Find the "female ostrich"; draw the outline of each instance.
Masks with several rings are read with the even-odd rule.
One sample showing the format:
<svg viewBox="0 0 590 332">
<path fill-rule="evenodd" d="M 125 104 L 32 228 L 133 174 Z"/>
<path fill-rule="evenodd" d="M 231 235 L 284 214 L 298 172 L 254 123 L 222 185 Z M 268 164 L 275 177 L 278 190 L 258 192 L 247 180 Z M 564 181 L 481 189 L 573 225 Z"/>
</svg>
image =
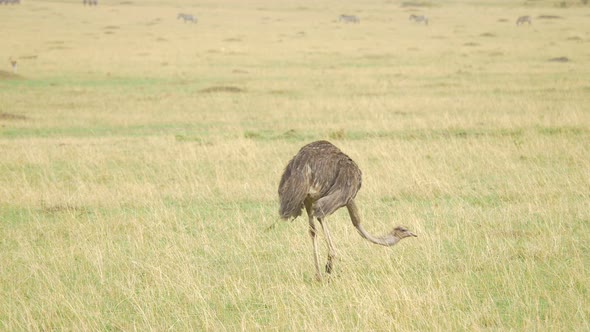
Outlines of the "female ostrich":
<svg viewBox="0 0 590 332">
<path fill-rule="evenodd" d="M 373 236 L 366 232 L 362 225 L 354 199 L 362 184 L 362 173 L 354 161 L 328 141 L 316 141 L 305 146 L 293 157 L 286 167 L 280 181 L 278 192 L 280 200 L 280 216 L 285 219 L 299 217 L 304 206 L 307 212 L 309 221 L 309 231 L 312 238 L 317 279 L 321 281 L 321 275 L 314 217 L 319 220 L 326 238 L 329 251 L 326 267 L 326 272 L 331 273 L 335 256 L 335 250 L 327 226 L 323 219 L 341 207 L 346 206 L 353 224 L 362 237 L 373 243 L 386 246 L 392 246 L 398 243 L 403 238 L 417 235 L 400 226 L 396 227 L 387 235 L 380 237 Z"/>
</svg>

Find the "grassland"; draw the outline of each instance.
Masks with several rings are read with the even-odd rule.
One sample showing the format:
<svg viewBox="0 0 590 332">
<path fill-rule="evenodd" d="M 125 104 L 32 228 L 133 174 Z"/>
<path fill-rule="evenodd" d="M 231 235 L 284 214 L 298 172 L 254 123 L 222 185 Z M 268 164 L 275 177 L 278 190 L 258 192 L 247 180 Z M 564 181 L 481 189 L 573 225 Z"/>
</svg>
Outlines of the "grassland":
<svg viewBox="0 0 590 332">
<path fill-rule="evenodd" d="M 590 31 L 590 8 L 573 3 L 495 1 L 474 3 L 446 0 L 411 4 L 398 1 L 208 1 L 107 1 L 91 8 L 65 1 L 25 1 L 19 6 L 1 6 L 0 89 L 0 330 L 207 330 L 412 331 L 507 330 L 590 331 Z M 302 145 L 316 139 L 329 139 L 357 161 L 364 173 L 364 185 L 357 198 L 366 229 L 377 235 L 401 223 L 420 235 L 391 248 L 376 247 L 358 236 L 344 210 L 328 218 L 339 256 L 333 275 L 324 283 L 315 282 L 311 245 L 304 219 L 277 223 L 277 184 L 284 166 Z M 407 21 L 410 13 L 428 14 L 431 25 L 423 26 Z M 342 13 L 359 15 L 360 25 L 336 22 Z M 180 11 L 197 15 L 198 25 L 175 20 Z M 519 15 L 532 15 L 533 26 L 514 26 Z M 12 73 L 9 57 L 18 60 L 18 73 Z M 568 62 L 547 61 L 564 56 Z"/>
</svg>

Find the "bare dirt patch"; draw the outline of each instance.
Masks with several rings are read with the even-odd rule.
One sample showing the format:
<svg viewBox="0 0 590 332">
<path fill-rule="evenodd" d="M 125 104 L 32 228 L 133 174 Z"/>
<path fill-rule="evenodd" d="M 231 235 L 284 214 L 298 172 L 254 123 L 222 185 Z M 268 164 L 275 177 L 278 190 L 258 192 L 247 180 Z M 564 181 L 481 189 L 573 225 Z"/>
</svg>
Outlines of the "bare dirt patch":
<svg viewBox="0 0 590 332">
<path fill-rule="evenodd" d="M 401 3 L 401 7 L 432 7 L 432 3 L 424 1 L 405 1 Z"/>
<path fill-rule="evenodd" d="M 69 213 L 81 215 L 89 213 L 91 211 L 86 207 L 74 206 L 67 204 L 59 204 L 55 205 L 44 205 L 41 210 L 43 213 L 52 215 L 56 214 L 65 213 Z"/>
<path fill-rule="evenodd" d="M 0 113 L 0 120 L 26 120 L 29 118 L 23 115 L 7 113 Z"/>
<path fill-rule="evenodd" d="M 537 16 L 537 19 L 562 19 L 562 17 L 557 15 L 541 15 Z"/>
<path fill-rule="evenodd" d="M 268 92 L 272 95 L 286 95 L 290 94 L 290 92 L 286 90 L 282 90 L 278 89 L 276 90 L 271 90 Z"/>
<path fill-rule="evenodd" d="M 567 57 L 561 56 L 563 57 L 557 57 L 549 59 L 547 60 L 550 62 L 568 62 L 571 60 Z"/>
<path fill-rule="evenodd" d="M 247 90 L 238 87 L 232 86 L 212 86 L 214 87 L 210 87 L 200 90 L 201 93 L 221 93 L 219 92 L 226 93 L 239 93 L 244 92 Z"/>
<path fill-rule="evenodd" d="M 7 80 L 20 79 L 23 78 L 19 75 L 8 71 L 0 70 L 0 80 Z"/>
</svg>

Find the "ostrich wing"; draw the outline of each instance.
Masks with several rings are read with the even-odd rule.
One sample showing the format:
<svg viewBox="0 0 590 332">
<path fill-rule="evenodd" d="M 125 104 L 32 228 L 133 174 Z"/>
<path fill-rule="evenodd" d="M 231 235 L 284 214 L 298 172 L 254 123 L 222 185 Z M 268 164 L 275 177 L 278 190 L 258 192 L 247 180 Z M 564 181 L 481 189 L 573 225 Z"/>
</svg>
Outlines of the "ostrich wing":
<svg viewBox="0 0 590 332">
<path fill-rule="evenodd" d="M 294 158 L 287 166 L 283 174 L 280 182 L 278 191 L 279 195 L 280 205 L 279 213 L 282 218 L 295 218 L 299 216 L 303 207 L 303 203 L 310 189 L 310 175 L 309 168 L 299 163 L 296 163 Z"/>
</svg>

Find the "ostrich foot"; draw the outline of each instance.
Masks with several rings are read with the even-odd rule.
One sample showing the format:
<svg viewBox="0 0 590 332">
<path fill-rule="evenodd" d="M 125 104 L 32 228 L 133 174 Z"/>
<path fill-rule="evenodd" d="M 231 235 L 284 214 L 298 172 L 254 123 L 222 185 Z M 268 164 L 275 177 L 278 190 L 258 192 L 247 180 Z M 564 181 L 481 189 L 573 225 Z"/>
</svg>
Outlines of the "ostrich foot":
<svg viewBox="0 0 590 332">
<path fill-rule="evenodd" d="M 326 263 L 325 270 L 326 268 L 326 273 L 330 274 L 332 272 L 333 266 L 332 261 L 330 260 Z"/>
</svg>

